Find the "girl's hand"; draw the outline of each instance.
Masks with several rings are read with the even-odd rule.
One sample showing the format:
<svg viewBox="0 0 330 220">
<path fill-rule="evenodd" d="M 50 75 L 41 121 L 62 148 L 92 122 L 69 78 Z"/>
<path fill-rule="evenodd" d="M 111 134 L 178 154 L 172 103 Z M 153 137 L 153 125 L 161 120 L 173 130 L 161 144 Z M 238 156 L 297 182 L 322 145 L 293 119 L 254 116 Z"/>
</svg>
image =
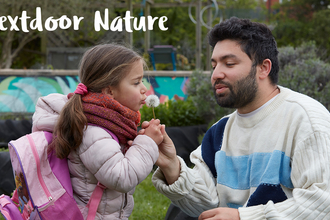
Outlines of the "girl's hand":
<svg viewBox="0 0 330 220">
<path fill-rule="evenodd" d="M 148 136 L 154 140 L 157 145 L 158 145 L 162 142 L 164 138 L 161 130 L 163 129 L 164 125 L 161 125 L 159 119 L 154 120 L 153 118 L 149 123 L 148 127 L 144 128 L 144 134 Z"/>
<path fill-rule="evenodd" d="M 144 135 L 145 131 L 145 127 L 146 129 L 149 125 L 149 122 L 148 121 L 144 121 L 141 126 L 141 128 L 138 133 L 137 135 Z M 128 140 L 127 144 L 130 146 L 132 146 L 133 142 L 133 140 Z"/>
</svg>

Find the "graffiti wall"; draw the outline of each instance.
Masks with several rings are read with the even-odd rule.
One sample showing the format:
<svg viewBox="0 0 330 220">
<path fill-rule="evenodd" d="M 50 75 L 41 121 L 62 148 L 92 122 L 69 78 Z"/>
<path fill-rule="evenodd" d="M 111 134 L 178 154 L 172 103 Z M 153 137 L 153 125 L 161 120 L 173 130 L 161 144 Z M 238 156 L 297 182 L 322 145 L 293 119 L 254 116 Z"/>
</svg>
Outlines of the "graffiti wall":
<svg viewBox="0 0 330 220">
<path fill-rule="evenodd" d="M 51 93 L 56 93 L 67 94 L 74 91 L 79 81 L 78 76 L 37 76 L 33 77 L 27 76 L 0 76 L 0 113 L 9 112 L 26 112 L 31 113 L 35 111 L 35 105 L 39 97 L 47 95 Z M 186 99 L 185 85 L 189 79 L 188 77 L 178 77 L 156 76 L 149 76 L 143 79 L 144 83 L 148 89 L 147 95 L 156 94 L 160 99 L 161 103 L 165 102 L 172 99 Z"/>
</svg>

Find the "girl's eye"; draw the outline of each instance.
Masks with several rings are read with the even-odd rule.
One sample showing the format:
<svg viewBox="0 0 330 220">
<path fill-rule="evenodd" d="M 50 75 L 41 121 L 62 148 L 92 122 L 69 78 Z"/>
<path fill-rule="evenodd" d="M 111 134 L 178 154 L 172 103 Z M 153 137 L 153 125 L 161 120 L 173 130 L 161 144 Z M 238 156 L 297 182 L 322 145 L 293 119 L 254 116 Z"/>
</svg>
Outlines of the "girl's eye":
<svg viewBox="0 0 330 220">
<path fill-rule="evenodd" d="M 235 65 L 235 63 L 227 63 L 226 65 L 229 67 L 231 67 Z"/>
</svg>

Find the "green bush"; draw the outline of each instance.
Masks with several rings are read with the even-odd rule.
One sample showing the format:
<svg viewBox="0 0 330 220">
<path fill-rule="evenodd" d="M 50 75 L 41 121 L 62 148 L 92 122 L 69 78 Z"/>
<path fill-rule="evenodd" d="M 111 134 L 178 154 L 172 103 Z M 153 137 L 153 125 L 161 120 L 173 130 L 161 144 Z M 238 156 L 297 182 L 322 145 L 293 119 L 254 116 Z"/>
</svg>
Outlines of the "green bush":
<svg viewBox="0 0 330 220">
<path fill-rule="evenodd" d="M 317 100 L 323 104 L 329 111 L 330 107 L 330 87 L 329 83 L 330 79 L 330 64 L 325 62 L 320 59 L 317 53 L 318 49 L 313 42 L 308 42 L 310 43 L 305 43 L 300 46 L 296 48 L 291 47 L 287 47 L 279 48 L 279 61 L 280 65 L 279 80 L 279 85 L 284 86 L 293 90 L 307 95 Z"/>
<path fill-rule="evenodd" d="M 225 115 L 226 115 L 233 111 L 233 109 L 223 108 L 218 105 L 215 98 L 211 83 L 210 74 L 206 74 L 199 70 L 195 70 L 189 78 L 189 82 L 187 84 L 187 94 L 194 104 L 197 110 L 196 115 L 204 119 L 206 123 L 212 123 L 218 120 Z"/>
<path fill-rule="evenodd" d="M 154 108 L 156 118 L 160 119 L 161 123 L 167 126 L 189 126 L 194 125 L 205 124 L 205 121 L 200 117 L 197 114 L 198 109 L 197 108 L 192 101 L 192 99 L 188 97 L 186 100 L 170 100 L 164 103 L 162 103 L 157 107 Z M 153 117 L 153 113 L 152 108 L 145 106 L 140 109 L 141 117 L 141 122 L 146 121 L 150 121 Z"/>
<path fill-rule="evenodd" d="M 287 46 L 291 46 L 298 47 L 304 42 L 313 40 L 318 48 L 322 48 L 322 50 L 326 52 L 322 55 L 319 55 L 321 59 L 329 59 L 330 51 L 330 42 L 329 40 L 330 28 L 329 24 L 330 20 L 330 10 L 326 8 L 327 9 L 316 8 L 315 2 L 311 1 L 302 4 L 306 7 L 302 7 L 299 1 L 286 1 L 276 6 L 281 12 L 275 15 L 275 27 L 272 32 L 276 40 L 279 47 Z M 327 4 L 322 5 L 326 6 Z"/>
<path fill-rule="evenodd" d="M 0 120 L 21 120 L 25 119 L 29 120 L 33 118 L 32 117 L 33 113 L 27 113 L 21 112 L 23 113 L 10 112 L 6 112 L 4 113 L 0 113 Z"/>
</svg>

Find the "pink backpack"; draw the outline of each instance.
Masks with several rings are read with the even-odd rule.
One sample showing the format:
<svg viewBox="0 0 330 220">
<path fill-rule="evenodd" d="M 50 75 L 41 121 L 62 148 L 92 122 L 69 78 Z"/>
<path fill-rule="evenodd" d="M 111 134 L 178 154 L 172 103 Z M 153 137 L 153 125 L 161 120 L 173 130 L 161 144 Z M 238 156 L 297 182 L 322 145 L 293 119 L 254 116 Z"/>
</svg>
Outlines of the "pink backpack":
<svg viewBox="0 0 330 220">
<path fill-rule="evenodd" d="M 47 154 L 47 146 L 52 142 L 52 133 L 43 131 L 39 131 L 23 136 L 16 140 L 9 142 L 8 146 L 16 185 L 16 189 L 13 194 L 12 198 L 5 195 L 0 195 L 0 211 L 6 220 L 23 220 L 27 219 L 32 220 L 36 219 L 49 220 L 67 220 L 71 219 L 80 220 L 84 219 L 73 197 L 73 193 L 67 161 L 67 159 L 61 159 L 57 158 L 53 151 Z M 98 183 L 87 205 L 89 209 L 87 220 L 91 220 L 95 218 L 98 206 L 105 188 L 102 184 Z M 111 131 L 107 130 L 116 141 L 118 142 L 117 138 Z"/>
</svg>

